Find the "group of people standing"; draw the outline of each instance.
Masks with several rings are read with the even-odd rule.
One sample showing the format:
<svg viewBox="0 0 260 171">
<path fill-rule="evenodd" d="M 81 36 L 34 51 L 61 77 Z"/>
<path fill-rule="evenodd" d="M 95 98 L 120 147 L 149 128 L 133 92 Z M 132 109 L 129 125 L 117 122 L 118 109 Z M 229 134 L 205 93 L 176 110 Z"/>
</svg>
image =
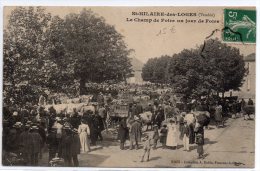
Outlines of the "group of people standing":
<svg viewBox="0 0 260 171">
<path fill-rule="evenodd" d="M 91 150 L 91 145 L 95 146 L 99 140 L 102 141 L 103 139 L 101 132 L 105 129 L 105 126 L 102 117 L 106 114 L 101 114 L 98 112 L 107 112 L 104 110 L 97 110 L 96 112 L 88 111 L 84 112 L 83 116 L 81 116 L 74 110 L 73 114 L 69 115 L 56 114 L 56 112 L 52 110 L 47 113 L 42 110 L 38 110 L 39 114 L 34 114 L 32 110 L 25 109 L 13 111 L 6 107 L 5 109 L 3 125 L 3 155 L 4 160 L 8 155 L 6 154 L 16 154 L 16 157 L 21 157 L 24 162 L 17 165 L 25 165 L 38 166 L 38 165 L 47 144 L 49 155 L 49 163 L 54 157 L 63 158 L 65 166 L 78 166 L 79 164 L 77 156 L 78 154 L 88 152 Z M 104 109 L 104 106 L 100 106 L 99 109 Z M 27 115 L 21 115 L 26 111 Z M 8 166 L 10 163 L 6 163 Z"/>
</svg>

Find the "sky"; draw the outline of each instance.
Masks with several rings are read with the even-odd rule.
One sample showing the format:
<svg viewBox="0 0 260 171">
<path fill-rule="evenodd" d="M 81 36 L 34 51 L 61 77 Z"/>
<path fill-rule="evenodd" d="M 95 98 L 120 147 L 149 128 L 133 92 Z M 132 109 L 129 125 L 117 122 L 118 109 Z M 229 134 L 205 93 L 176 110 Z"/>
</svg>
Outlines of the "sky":
<svg viewBox="0 0 260 171">
<path fill-rule="evenodd" d="M 124 39 L 129 48 L 134 50 L 133 56 L 145 63 L 149 58 L 158 57 L 165 55 L 172 55 L 180 52 L 184 49 L 194 48 L 203 43 L 206 37 L 211 34 L 214 29 L 222 29 L 224 25 L 223 22 L 223 11 L 224 7 L 171 7 L 45 7 L 47 12 L 50 12 L 53 16 L 56 15 L 63 17 L 70 13 L 79 13 L 83 8 L 90 9 L 99 16 L 104 17 L 107 23 L 115 26 L 115 29 L 124 36 Z M 144 19 L 170 19 L 174 20 L 183 19 L 185 22 L 185 19 L 203 19 L 218 20 L 220 23 L 200 23 L 154 22 L 149 23 L 145 22 L 126 22 L 127 18 L 137 19 L 135 18 Z M 149 16 L 133 16 L 131 12 L 148 12 L 181 13 L 198 13 L 209 14 L 215 17 L 185 17 Z M 255 44 L 227 43 L 231 46 L 239 48 L 241 53 L 245 55 L 248 55 L 255 52 Z M 6 27 L 8 17 L 14 7 L 4 7 L 4 27 Z M 221 33 L 218 32 L 211 37 L 221 39 Z M 158 34 L 160 33 L 166 33 L 164 34 Z"/>
</svg>

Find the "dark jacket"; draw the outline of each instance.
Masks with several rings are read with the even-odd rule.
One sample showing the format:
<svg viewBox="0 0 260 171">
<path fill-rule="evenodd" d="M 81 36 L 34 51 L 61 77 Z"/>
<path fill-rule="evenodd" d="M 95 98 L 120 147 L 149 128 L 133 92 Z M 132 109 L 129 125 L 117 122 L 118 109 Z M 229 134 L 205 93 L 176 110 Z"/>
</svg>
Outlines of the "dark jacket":
<svg viewBox="0 0 260 171">
<path fill-rule="evenodd" d="M 74 115 L 70 118 L 70 122 L 72 126 L 72 127 L 78 129 L 78 128 L 81 123 L 80 119 L 81 121 L 81 119 L 78 115 Z"/>
<path fill-rule="evenodd" d="M 102 118 L 98 115 L 94 115 L 92 119 L 92 127 L 94 132 L 100 132 L 104 130 L 104 126 L 102 120 Z"/>
<path fill-rule="evenodd" d="M 39 133 L 37 132 L 33 132 L 31 133 L 32 141 L 32 148 L 31 150 L 32 154 L 39 153 L 41 148 L 42 140 L 42 139 Z"/>
<path fill-rule="evenodd" d="M 160 139 L 159 138 L 159 134 L 158 129 L 155 129 L 153 133 L 153 137 L 152 138 L 156 140 Z"/>
<path fill-rule="evenodd" d="M 25 131 L 21 133 L 19 139 L 19 145 L 21 149 L 21 152 L 24 153 L 31 154 L 32 147 L 33 145 L 31 133 L 29 131 Z"/>
<path fill-rule="evenodd" d="M 67 158 L 72 156 L 71 149 L 71 145 L 73 141 L 73 138 L 71 134 L 64 133 L 61 138 L 60 147 L 60 154 L 62 158 Z"/>
<path fill-rule="evenodd" d="M 181 130 L 180 135 L 180 139 L 184 139 L 183 138 L 185 134 L 188 138 L 189 137 L 190 131 L 190 129 L 188 125 L 184 125 Z"/>
<path fill-rule="evenodd" d="M 51 132 L 47 137 L 46 143 L 49 145 L 49 149 L 56 149 L 57 151 L 58 145 L 58 139 L 56 137 L 56 130 L 55 132 Z"/>
<path fill-rule="evenodd" d="M 81 146 L 79 136 L 77 133 L 73 133 L 72 136 L 71 151 L 71 155 L 75 155 L 80 154 L 80 148 Z"/>
<path fill-rule="evenodd" d="M 130 131 L 130 138 L 132 139 L 140 142 L 141 141 L 142 129 L 140 121 L 135 120 L 131 126 Z"/>
<path fill-rule="evenodd" d="M 126 122 L 124 119 L 120 121 L 120 123 L 118 133 L 118 138 L 121 142 L 125 142 L 129 135 L 129 133 Z"/>
</svg>

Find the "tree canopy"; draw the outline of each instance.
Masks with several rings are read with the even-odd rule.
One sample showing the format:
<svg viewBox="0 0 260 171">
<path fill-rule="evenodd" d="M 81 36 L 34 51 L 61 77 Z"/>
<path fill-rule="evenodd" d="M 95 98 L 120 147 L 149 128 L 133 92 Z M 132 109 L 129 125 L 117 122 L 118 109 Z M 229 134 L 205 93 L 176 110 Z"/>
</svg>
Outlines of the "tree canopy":
<svg viewBox="0 0 260 171">
<path fill-rule="evenodd" d="M 131 63 L 129 56 L 131 52 L 125 43 L 122 35 L 117 32 L 114 26 L 107 24 L 104 18 L 98 16 L 90 10 L 83 9 L 80 13 L 71 13 L 62 18 L 58 16 L 51 16 L 44 8 L 38 7 L 18 7 L 12 11 L 8 20 L 8 24 L 4 31 L 4 81 L 14 87 L 23 84 L 39 87 L 39 89 L 46 88 L 50 90 L 63 92 L 69 89 L 75 89 L 75 85 L 80 84 L 83 88 L 86 82 L 96 82 L 100 83 L 106 81 L 120 82 L 125 80 L 132 75 Z"/>
<path fill-rule="evenodd" d="M 171 58 L 170 56 L 165 56 L 167 55 L 156 58 L 150 58 L 144 66 L 143 65 L 142 72 L 142 77 L 144 81 L 149 81 L 153 83 L 168 83 L 169 79 L 168 78 L 168 72 L 169 62 Z"/>
<path fill-rule="evenodd" d="M 227 45 L 221 42 L 217 39 L 210 39 L 205 42 L 205 44 L 201 45 L 195 49 L 185 49 L 179 53 L 167 58 L 163 56 L 159 58 L 155 58 L 149 59 L 147 63 L 144 66 L 142 75 L 144 80 L 156 83 L 161 83 L 163 79 L 165 83 L 166 82 L 171 84 L 175 92 L 181 95 L 186 98 L 195 98 L 211 94 L 213 92 L 225 92 L 231 90 L 239 90 L 243 83 L 243 79 L 246 73 L 245 64 L 243 57 L 240 53 L 238 49 Z M 156 71 L 161 71 L 158 73 L 165 73 L 158 77 L 162 79 L 155 79 Z"/>
</svg>

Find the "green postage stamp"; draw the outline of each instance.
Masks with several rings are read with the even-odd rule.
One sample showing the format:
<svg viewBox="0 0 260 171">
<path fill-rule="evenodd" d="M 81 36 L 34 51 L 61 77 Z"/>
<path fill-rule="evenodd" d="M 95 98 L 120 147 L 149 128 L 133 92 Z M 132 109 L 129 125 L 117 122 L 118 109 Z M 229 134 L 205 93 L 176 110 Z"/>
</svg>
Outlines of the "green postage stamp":
<svg viewBox="0 0 260 171">
<path fill-rule="evenodd" d="M 251 43 L 255 43 L 256 41 L 256 10 L 250 10 L 232 9 L 224 9 L 224 24 L 223 41 L 230 42 L 236 42 Z"/>
</svg>

